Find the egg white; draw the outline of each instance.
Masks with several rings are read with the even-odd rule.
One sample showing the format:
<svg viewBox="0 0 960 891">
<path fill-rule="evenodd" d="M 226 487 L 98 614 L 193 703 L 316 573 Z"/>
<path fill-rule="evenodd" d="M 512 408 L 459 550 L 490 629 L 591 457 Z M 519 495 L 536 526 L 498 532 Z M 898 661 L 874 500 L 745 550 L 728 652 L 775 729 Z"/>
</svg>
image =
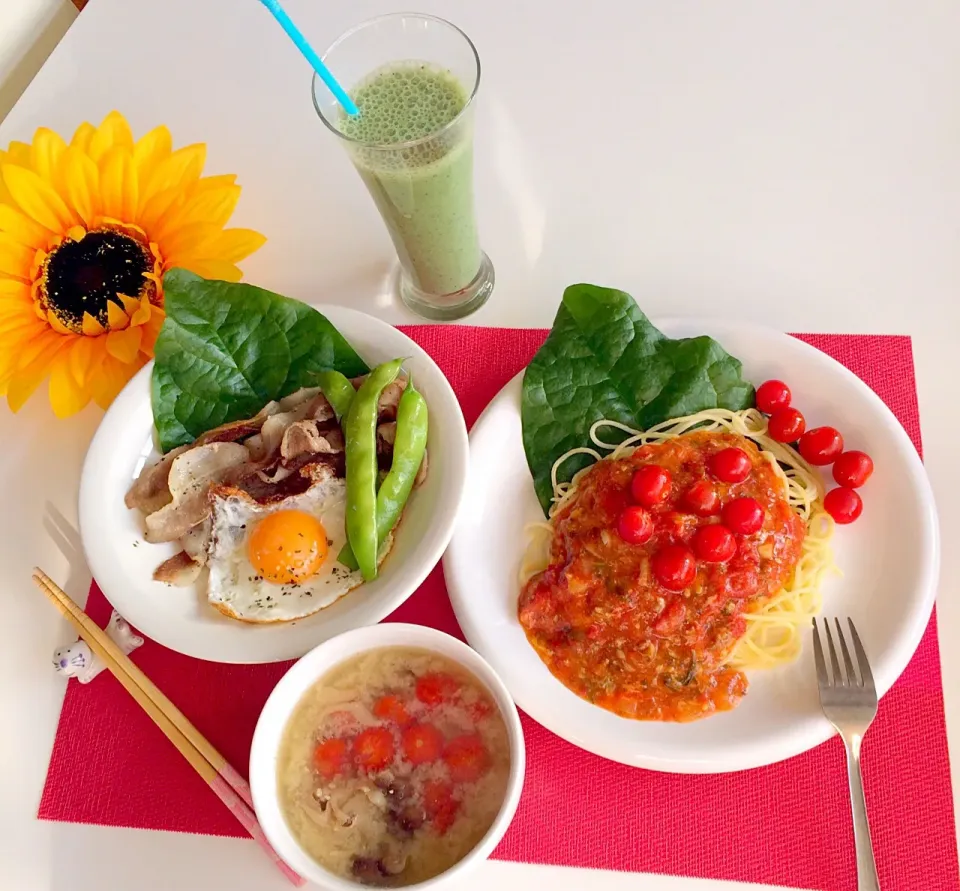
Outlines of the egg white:
<svg viewBox="0 0 960 891">
<path fill-rule="evenodd" d="M 212 531 L 208 554 L 208 602 L 225 615 L 245 622 L 260 623 L 284 622 L 306 617 L 332 604 L 364 581 L 359 571 L 351 571 L 337 561 L 336 557 L 346 542 L 345 522 L 346 486 L 344 479 L 330 478 L 317 482 L 307 491 L 274 504 L 259 505 L 243 492 L 224 496 L 214 495 L 212 502 Z M 273 512 L 291 509 L 301 510 L 314 516 L 322 523 L 328 538 L 328 556 L 315 575 L 299 584 L 276 584 L 260 577 L 248 558 L 248 539 L 258 521 Z"/>
</svg>

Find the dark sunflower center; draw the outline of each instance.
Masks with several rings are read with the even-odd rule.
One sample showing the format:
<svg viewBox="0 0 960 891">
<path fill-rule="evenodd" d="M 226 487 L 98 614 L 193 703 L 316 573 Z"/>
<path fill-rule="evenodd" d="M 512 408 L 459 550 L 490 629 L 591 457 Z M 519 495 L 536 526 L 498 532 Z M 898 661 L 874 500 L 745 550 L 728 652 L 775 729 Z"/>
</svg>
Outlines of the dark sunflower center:
<svg viewBox="0 0 960 891">
<path fill-rule="evenodd" d="M 41 298 L 62 324 L 74 331 L 80 332 L 85 311 L 107 327 L 107 300 L 119 303 L 117 294 L 137 297 L 142 293 L 148 281 L 143 275 L 153 268 L 153 259 L 148 249 L 134 238 L 124 233 L 111 230 L 100 230 L 87 233 L 80 241 L 63 241 L 47 258 Z"/>
</svg>

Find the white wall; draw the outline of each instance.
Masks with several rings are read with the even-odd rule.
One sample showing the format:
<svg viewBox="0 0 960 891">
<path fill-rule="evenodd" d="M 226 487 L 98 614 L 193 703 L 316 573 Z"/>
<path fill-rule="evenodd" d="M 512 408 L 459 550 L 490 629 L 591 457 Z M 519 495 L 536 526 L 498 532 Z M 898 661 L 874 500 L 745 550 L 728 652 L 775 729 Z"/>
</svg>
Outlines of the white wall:
<svg viewBox="0 0 960 891">
<path fill-rule="evenodd" d="M 0 121 L 4 118 L 78 14 L 70 0 L 0 0 Z"/>
</svg>

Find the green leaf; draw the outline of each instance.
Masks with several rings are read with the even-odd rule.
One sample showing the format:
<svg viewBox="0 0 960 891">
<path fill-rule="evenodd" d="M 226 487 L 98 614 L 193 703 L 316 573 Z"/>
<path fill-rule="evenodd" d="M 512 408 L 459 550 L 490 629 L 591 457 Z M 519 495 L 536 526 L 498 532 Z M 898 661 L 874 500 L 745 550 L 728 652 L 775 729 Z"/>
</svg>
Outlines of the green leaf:
<svg viewBox="0 0 960 891">
<path fill-rule="evenodd" d="M 526 369 L 523 382 L 521 411 L 524 448 L 540 503 L 546 514 L 552 498 L 551 470 L 555 461 L 570 449 L 591 445 L 588 432 L 595 421 L 608 418 L 642 430 L 666 420 L 717 407 L 740 410 L 754 405 L 754 387 L 741 377 L 741 363 L 707 336 L 674 340 L 666 337 L 649 322 L 629 293 L 587 284 L 568 286 L 548 338 Z M 561 469 L 564 480 L 591 461 L 586 455 L 570 459 Z"/>
<path fill-rule="evenodd" d="M 215 426 L 255 415 L 269 400 L 278 399 L 304 386 L 315 386 L 317 372 L 334 369 L 352 378 L 370 370 L 324 315 L 305 304 L 248 284 L 207 280 L 179 268 L 164 275 L 164 307 L 166 316 L 155 345 L 155 363 L 152 381 L 152 399 L 154 418 L 163 452 L 190 441 Z"/>
</svg>

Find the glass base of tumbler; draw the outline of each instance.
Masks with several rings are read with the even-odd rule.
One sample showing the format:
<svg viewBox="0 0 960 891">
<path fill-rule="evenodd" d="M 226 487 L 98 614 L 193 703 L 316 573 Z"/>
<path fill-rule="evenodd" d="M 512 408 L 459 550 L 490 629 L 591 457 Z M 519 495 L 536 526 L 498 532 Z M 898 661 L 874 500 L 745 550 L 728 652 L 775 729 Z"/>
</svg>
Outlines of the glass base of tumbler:
<svg viewBox="0 0 960 891">
<path fill-rule="evenodd" d="M 434 321 L 451 321 L 463 318 L 473 313 L 485 304 L 493 290 L 495 281 L 494 267 L 486 254 L 482 253 L 481 265 L 477 275 L 468 286 L 454 293 L 443 295 L 438 295 L 425 292 L 415 286 L 401 269 L 399 280 L 399 291 L 402 301 L 411 311 L 424 318 Z"/>
</svg>

